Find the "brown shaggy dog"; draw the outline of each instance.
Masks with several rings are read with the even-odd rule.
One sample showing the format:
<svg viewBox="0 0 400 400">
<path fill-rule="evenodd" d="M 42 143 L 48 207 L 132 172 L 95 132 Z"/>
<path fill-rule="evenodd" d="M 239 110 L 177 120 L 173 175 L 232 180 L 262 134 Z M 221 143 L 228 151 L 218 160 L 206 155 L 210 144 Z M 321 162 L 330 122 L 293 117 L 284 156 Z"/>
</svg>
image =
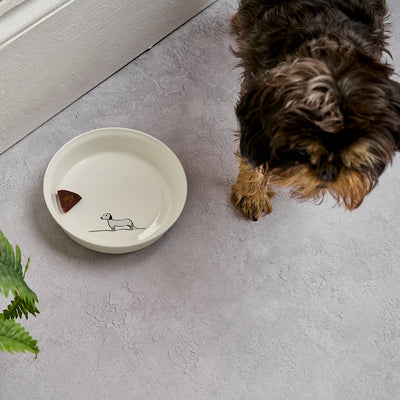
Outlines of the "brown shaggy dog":
<svg viewBox="0 0 400 400">
<path fill-rule="evenodd" d="M 241 92 L 236 112 L 240 126 L 239 177 L 232 187 L 231 202 L 248 218 L 257 220 L 263 212 L 271 213 L 272 186 L 289 187 L 293 197 L 303 200 L 310 199 L 321 201 L 327 192 L 339 203 L 350 209 L 357 208 L 369 192 L 376 186 L 378 179 L 400 146 L 400 85 L 391 79 L 394 70 L 383 60 L 382 54 L 388 53 L 386 46 L 387 35 L 385 29 L 386 7 L 385 0 L 241 0 L 237 14 L 232 19 L 232 25 L 237 36 L 237 55 L 244 70 Z"/>
</svg>

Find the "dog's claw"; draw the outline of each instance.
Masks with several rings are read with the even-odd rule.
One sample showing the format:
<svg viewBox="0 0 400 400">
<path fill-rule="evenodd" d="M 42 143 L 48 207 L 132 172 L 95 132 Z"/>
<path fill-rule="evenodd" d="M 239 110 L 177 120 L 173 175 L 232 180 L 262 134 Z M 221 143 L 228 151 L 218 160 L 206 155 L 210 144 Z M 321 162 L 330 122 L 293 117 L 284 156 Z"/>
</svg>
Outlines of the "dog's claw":
<svg viewBox="0 0 400 400">
<path fill-rule="evenodd" d="M 233 185 L 232 189 L 231 198 L 232 203 L 244 216 L 253 221 L 257 221 L 261 217 L 262 213 L 268 214 L 272 211 L 272 207 L 270 197 L 273 197 L 274 193 L 270 191 L 262 193 L 258 196 L 250 196 L 244 195 Z"/>
</svg>

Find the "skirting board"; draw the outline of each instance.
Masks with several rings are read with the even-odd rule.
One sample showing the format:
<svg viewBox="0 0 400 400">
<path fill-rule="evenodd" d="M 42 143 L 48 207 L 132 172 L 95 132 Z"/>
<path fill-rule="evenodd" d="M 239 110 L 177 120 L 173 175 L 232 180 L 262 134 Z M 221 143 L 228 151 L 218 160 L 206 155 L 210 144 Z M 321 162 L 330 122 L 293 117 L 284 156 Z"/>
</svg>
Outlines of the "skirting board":
<svg viewBox="0 0 400 400">
<path fill-rule="evenodd" d="M 57 6 L 5 40 L 0 45 L 0 154 L 70 104 L 215 1 L 211 0 L 71 0 L 61 3 L 57 0 Z M 0 32 L 3 19 L 15 30 L 15 24 L 9 24 L 13 17 L 11 12 L 0 17 Z M 11 10 L 13 11 L 34 1 L 30 0 Z M 38 3 L 50 0 L 34 0 Z"/>
</svg>

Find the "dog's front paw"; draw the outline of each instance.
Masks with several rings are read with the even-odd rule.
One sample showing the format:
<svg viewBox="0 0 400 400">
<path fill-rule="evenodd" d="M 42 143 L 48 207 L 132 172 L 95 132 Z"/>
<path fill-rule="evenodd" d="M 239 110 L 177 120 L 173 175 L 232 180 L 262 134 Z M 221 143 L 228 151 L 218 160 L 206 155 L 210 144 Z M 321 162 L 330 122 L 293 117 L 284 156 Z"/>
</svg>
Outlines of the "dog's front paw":
<svg viewBox="0 0 400 400">
<path fill-rule="evenodd" d="M 234 206 L 245 216 L 253 221 L 257 221 L 263 213 L 267 214 L 271 213 L 272 209 L 271 199 L 275 194 L 273 190 L 259 191 L 250 194 L 248 191 L 244 190 L 242 184 L 237 183 L 232 186 L 231 197 L 231 201 Z"/>
</svg>

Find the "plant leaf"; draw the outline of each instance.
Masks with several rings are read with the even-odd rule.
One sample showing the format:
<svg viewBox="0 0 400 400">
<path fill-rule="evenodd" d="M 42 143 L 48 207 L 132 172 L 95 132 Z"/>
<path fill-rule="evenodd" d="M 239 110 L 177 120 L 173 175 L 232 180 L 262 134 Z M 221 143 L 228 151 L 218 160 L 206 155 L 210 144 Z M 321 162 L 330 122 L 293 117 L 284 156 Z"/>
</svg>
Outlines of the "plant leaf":
<svg viewBox="0 0 400 400">
<path fill-rule="evenodd" d="M 0 230 L 0 293 L 3 293 L 7 298 L 10 291 L 12 293 L 17 302 L 21 311 L 26 315 L 22 310 L 30 312 L 30 310 L 37 310 L 34 303 L 39 301 L 36 295 L 28 286 L 24 281 L 24 277 L 29 264 L 29 259 L 24 272 L 22 271 L 21 258 L 21 253 L 20 249 L 17 245 L 15 253 L 13 248 Z"/>
<path fill-rule="evenodd" d="M 0 293 L 2 293 L 7 297 L 10 291 L 14 296 L 14 297 L 18 296 L 22 299 L 27 302 L 33 303 L 38 302 L 36 294 L 28 287 L 21 275 L 20 275 L 13 269 L 6 265 L 0 261 Z"/>
<path fill-rule="evenodd" d="M 0 351 L 3 352 L 7 351 L 13 353 L 29 351 L 37 355 L 39 349 L 37 346 L 37 341 L 32 339 L 28 332 L 19 324 L 13 320 L 9 320 L 5 321 L 1 315 L 0 318 Z"/>
<path fill-rule="evenodd" d="M 25 276 L 29 266 L 30 260 L 30 258 L 28 258 L 27 263 L 24 270 L 23 275 L 24 280 L 25 278 Z M 17 245 L 16 248 L 18 247 Z"/>
<path fill-rule="evenodd" d="M 27 302 L 17 295 L 3 312 L 4 320 L 21 318 L 23 314 L 27 320 L 29 313 L 35 316 L 39 311 L 34 304 L 35 303 Z"/>
<path fill-rule="evenodd" d="M 1 262 L 7 265 L 11 268 L 22 274 L 22 267 L 20 271 L 19 271 L 17 266 L 16 268 L 16 261 L 13 248 L 5 237 L 3 233 L 0 231 L 0 262 Z"/>
<path fill-rule="evenodd" d="M 24 272 L 22 271 L 21 256 L 21 251 L 18 245 L 16 246 L 14 255 L 14 249 L 5 237 L 3 233 L 0 230 L 0 261 L 14 269 L 21 277 L 24 277 L 29 264 L 29 259 Z"/>
</svg>

